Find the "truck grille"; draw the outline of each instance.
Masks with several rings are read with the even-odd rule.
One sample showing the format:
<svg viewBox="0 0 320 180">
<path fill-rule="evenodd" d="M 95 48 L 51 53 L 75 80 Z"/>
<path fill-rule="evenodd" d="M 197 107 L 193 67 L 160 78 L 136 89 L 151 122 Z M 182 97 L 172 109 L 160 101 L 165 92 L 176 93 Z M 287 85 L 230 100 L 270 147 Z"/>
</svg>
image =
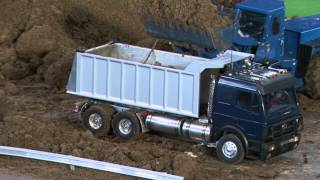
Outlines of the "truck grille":
<svg viewBox="0 0 320 180">
<path fill-rule="evenodd" d="M 298 127 L 299 125 L 296 120 L 293 120 L 285 122 L 278 124 L 276 124 L 268 128 L 267 139 L 267 141 L 278 140 L 282 140 L 288 138 L 297 133 Z"/>
</svg>

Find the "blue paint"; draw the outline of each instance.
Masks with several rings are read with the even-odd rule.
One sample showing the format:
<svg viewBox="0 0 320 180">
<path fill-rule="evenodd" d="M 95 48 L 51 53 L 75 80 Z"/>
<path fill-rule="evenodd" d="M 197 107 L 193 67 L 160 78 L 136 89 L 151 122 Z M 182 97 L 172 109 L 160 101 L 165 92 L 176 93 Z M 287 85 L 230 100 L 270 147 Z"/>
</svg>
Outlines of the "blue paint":
<svg viewBox="0 0 320 180">
<path fill-rule="evenodd" d="M 267 1 L 261 0 L 248 0 L 237 5 L 237 17 L 235 21 L 236 27 L 234 34 L 235 37 L 234 42 L 237 46 L 242 46 L 241 50 L 256 54 L 255 61 L 267 65 L 275 63 L 281 68 L 285 68 L 289 70 L 291 74 L 295 77 L 295 86 L 298 90 L 304 86 L 303 77 L 306 71 L 306 68 L 310 62 L 312 55 L 318 54 L 319 50 L 320 40 L 320 15 L 298 18 L 289 20 L 285 20 L 285 10 L 283 1 L 277 0 L 271 0 Z M 252 38 L 239 37 L 239 25 L 240 13 L 243 12 L 250 12 L 265 16 L 265 20 L 263 36 L 260 40 L 256 40 L 258 45 L 254 45 Z M 307 44 L 316 41 L 311 47 L 315 49 L 310 51 L 311 54 L 306 53 L 302 55 L 301 47 L 303 44 Z M 279 32 L 274 34 L 274 26 L 276 21 L 279 22 Z M 299 67 L 301 66 L 307 66 L 305 67 Z"/>
<path fill-rule="evenodd" d="M 248 11 L 257 12 L 263 14 L 271 14 L 277 11 L 284 11 L 284 8 L 283 1 L 277 0 L 247 0 L 243 2 L 236 5 L 238 6 L 235 6 L 239 9 L 248 10 Z"/>
</svg>

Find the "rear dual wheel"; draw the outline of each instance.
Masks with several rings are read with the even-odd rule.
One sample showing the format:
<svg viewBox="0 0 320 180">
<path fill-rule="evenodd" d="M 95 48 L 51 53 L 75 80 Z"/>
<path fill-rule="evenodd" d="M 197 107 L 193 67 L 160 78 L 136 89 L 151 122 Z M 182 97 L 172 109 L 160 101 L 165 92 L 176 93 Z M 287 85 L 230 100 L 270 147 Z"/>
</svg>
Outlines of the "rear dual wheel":
<svg viewBox="0 0 320 180">
<path fill-rule="evenodd" d="M 112 121 L 112 125 L 114 134 L 120 138 L 125 140 L 136 139 L 140 136 L 141 132 L 141 128 L 140 123 L 135 113 L 133 112 L 128 111 L 124 111 L 117 114 L 116 114 Z"/>
<path fill-rule="evenodd" d="M 135 139 L 139 137 L 141 133 L 141 128 L 140 123 L 137 117 L 134 112 L 128 111 L 119 112 L 112 118 L 113 113 L 109 113 L 108 108 L 98 105 L 94 105 L 88 108 L 84 113 L 83 120 L 84 126 L 96 136 L 101 137 L 105 136 L 111 132 L 111 124 L 114 134 L 120 138 L 126 140 Z"/>
<path fill-rule="evenodd" d="M 94 105 L 90 107 L 84 112 L 83 119 L 84 126 L 95 135 L 99 137 L 105 136 L 110 133 L 111 129 L 111 120 L 112 112 L 105 107 L 98 105 Z"/>
</svg>

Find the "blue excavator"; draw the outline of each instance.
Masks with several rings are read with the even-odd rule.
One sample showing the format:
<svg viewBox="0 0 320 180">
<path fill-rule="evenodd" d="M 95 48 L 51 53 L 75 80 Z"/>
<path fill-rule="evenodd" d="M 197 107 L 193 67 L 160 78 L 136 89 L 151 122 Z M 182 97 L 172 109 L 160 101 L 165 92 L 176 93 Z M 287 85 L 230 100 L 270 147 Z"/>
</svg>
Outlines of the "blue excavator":
<svg viewBox="0 0 320 180">
<path fill-rule="evenodd" d="M 285 14 L 285 4 L 283 0 L 246 0 L 236 4 L 233 11 L 234 16 L 234 20 L 231 26 L 209 31 L 201 31 L 180 26 L 165 26 L 163 23 L 159 24 L 151 20 L 145 21 L 145 28 L 148 34 L 156 38 L 168 40 L 176 44 L 175 49 L 179 53 L 190 52 L 196 56 L 211 58 L 218 56 L 221 51 L 228 49 L 233 49 L 241 52 L 245 52 L 255 54 L 254 62 L 270 68 L 281 69 L 286 69 L 294 76 L 296 90 L 303 90 L 306 94 L 315 99 L 320 99 L 320 14 L 311 16 L 286 19 Z"/>
</svg>

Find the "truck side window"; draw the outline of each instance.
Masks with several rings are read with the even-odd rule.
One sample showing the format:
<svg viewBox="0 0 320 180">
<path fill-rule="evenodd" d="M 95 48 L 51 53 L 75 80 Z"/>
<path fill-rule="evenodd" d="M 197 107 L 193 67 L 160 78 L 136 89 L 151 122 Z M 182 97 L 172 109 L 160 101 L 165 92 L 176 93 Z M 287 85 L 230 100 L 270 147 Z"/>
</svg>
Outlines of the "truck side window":
<svg viewBox="0 0 320 180">
<path fill-rule="evenodd" d="M 280 21 L 278 17 L 274 17 L 276 18 L 273 18 L 272 29 L 272 33 L 273 35 L 277 35 L 280 31 Z"/>
<path fill-rule="evenodd" d="M 241 91 L 238 93 L 237 102 L 237 107 L 243 110 L 255 113 L 256 114 L 260 113 L 260 107 L 258 99 L 258 95 L 257 94 L 248 92 Z"/>
<path fill-rule="evenodd" d="M 219 104 L 230 105 L 231 105 L 232 102 L 234 102 L 234 90 L 233 90 L 234 88 L 227 87 L 224 85 L 220 85 L 217 89 L 216 94 L 217 92 L 216 98 L 217 96 L 217 101 Z"/>
</svg>

